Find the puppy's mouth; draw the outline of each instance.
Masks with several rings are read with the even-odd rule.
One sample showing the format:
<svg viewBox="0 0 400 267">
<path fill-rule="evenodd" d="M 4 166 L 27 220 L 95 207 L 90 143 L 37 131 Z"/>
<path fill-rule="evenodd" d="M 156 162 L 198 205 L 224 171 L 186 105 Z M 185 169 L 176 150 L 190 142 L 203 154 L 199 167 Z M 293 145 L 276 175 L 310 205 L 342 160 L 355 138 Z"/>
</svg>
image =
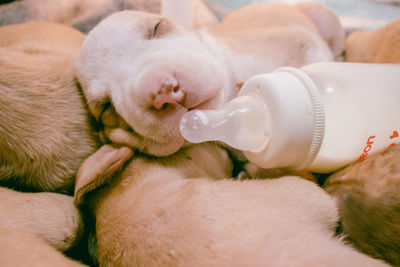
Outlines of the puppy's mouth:
<svg viewBox="0 0 400 267">
<path fill-rule="evenodd" d="M 201 102 L 187 108 L 187 111 L 195 110 L 199 109 L 203 109 L 206 110 L 211 108 L 216 108 L 215 106 L 210 103 L 215 99 L 211 97 L 211 98 L 205 100 Z"/>
</svg>

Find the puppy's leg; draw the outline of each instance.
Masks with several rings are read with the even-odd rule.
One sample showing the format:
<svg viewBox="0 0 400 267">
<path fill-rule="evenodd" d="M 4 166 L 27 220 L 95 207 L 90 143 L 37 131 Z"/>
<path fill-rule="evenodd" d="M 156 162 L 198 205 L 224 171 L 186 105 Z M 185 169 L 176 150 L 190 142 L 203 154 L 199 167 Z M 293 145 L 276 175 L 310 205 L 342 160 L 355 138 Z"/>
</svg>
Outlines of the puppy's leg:
<svg viewBox="0 0 400 267">
<path fill-rule="evenodd" d="M 0 220 L 3 225 L 13 227 L 37 234 L 51 245 L 61 251 L 65 251 L 77 242 L 83 230 L 83 226 L 79 212 L 74 206 L 72 197 L 66 195 L 53 193 L 23 193 L 4 188 L 0 188 Z"/>
<path fill-rule="evenodd" d="M 69 266 L 73 267 L 84 266 L 76 262 L 72 261 L 64 256 L 58 251 L 45 242 L 43 239 L 31 232 L 20 228 L 4 224 L 0 221 L 0 265 L 4 267 L 14 267 L 18 266 L 45 267 L 56 266 L 65 267 Z"/>
<path fill-rule="evenodd" d="M 313 182 L 317 182 L 317 180 L 315 176 L 309 171 L 305 170 L 295 171 L 291 171 L 283 169 L 266 169 L 260 168 L 252 163 L 248 162 L 245 166 L 245 170 L 248 176 L 254 178 L 278 178 L 284 176 L 290 175 L 294 176 L 298 176 L 305 179 Z"/>
</svg>

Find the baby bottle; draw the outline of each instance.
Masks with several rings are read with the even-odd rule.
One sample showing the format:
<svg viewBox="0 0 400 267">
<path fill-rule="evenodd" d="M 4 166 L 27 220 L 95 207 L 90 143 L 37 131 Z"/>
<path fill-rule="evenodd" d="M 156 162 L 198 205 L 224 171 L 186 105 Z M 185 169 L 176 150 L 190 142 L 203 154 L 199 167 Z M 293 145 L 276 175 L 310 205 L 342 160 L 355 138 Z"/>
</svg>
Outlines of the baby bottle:
<svg viewBox="0 0 400 267">
<path fill-rule="evenodd" d="M 193 0 L 162 0 L 161 3 L 161 14 L 165 17 L 177 20 L 178 21 L 183 25 L 189 28 L 193 26 L 194 9 L 195 1 Z"/>
<path fill-rule="evenodd" d="M 195 143 L 212 140 L 221 141 L 232 147 L 243 151 L 248 160 L 262 168 L 286 168 L 295 170 L 306 169 L 314 172 L 325 173 L 337 170 L 347 165 L 400 142 L 400 64 L 378 64 L 328 62 L 311 64 L 299 69 L 288 67 L 280 68 L 270 73 L 257 75 L 245 82 L 238 96 L 217 110 L 193 110 L 184 115 L 181 120 L 180 129 L 182 136 L 190 142 Z"/>
</svg>

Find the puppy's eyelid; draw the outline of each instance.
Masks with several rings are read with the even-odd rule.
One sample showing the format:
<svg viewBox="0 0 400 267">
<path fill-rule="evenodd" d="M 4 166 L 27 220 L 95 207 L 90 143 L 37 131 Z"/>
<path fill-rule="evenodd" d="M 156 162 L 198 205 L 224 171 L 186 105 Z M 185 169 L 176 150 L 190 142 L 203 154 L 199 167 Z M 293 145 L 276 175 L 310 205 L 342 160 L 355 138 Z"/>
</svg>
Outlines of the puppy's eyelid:
<svg viewBox="0 0 400 267">
<path fill-rule="evenodd" d="M 154 27 L 152 36 L 153 38 L 157 36 L 157 30 L 158 30 L 160 25 L 162 22 L 162 20 L 161 20 L 157 22 Z"/>
</svg>

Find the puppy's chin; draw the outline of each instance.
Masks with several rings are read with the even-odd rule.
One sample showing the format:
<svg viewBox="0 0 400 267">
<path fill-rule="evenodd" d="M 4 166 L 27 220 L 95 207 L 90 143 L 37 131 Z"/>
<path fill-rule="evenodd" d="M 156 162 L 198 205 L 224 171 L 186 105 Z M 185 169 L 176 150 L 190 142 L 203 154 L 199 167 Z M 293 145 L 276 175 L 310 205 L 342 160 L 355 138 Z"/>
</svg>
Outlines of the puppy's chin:
<svg viewBox="0 0 400 267">
<path fill-rule="evenodd" d="M 112 143 L 131 147 L 144 153 L 156 156 L 165 156 L 173 154 L 181 148 L 184 144 L 184 140 L 179 131 L 179 122 L 181 117 L 187 110 L 181 107 L 176 109 L 173 109 L 167 120 L 161 115 L 166 115 L 165 111 L 158 115 L 151 112 L 140 112 L 134 116 L 129 116 L 126 120 L 123 115 L 117 111 L 112 103 L 101 104 L 93 102 L 89 102 L 90 110 L 98 122 L 101 130 L 100 134 L 100 138 L 103 143 Z M 136 111 L 141 109 L 132 109 Z"/>
</svg>

